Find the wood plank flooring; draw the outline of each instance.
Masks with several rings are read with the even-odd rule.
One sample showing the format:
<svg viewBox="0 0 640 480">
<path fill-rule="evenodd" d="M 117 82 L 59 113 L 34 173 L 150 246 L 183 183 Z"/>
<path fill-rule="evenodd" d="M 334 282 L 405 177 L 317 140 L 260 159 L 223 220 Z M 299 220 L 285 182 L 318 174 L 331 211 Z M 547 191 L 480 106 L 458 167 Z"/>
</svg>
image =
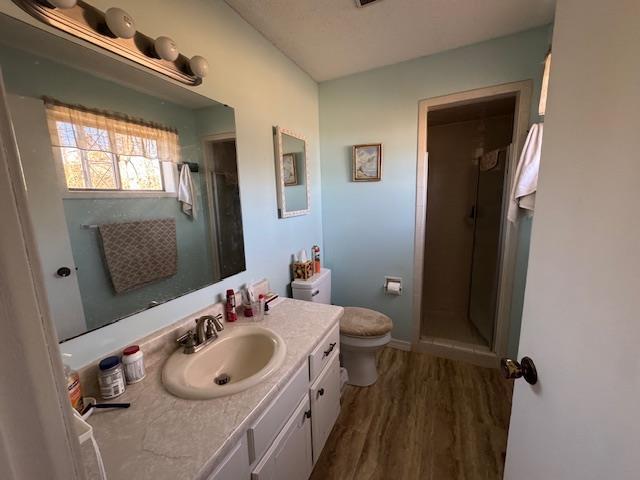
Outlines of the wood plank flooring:
<svg viewBox="0 0 640 480">
<path fill-rule="evenodd" d="M 375 385 L 365 388 L 348 386 L 342 399 L 342 411 L 311 476 L 312 480 L 496 480 L 502 479 L 508 427 L 511 407 L 512 383 L 501 378 L 498 371 L 424 354 L 385 348 L 379 356 L 379 379 Z"/>
</svg>

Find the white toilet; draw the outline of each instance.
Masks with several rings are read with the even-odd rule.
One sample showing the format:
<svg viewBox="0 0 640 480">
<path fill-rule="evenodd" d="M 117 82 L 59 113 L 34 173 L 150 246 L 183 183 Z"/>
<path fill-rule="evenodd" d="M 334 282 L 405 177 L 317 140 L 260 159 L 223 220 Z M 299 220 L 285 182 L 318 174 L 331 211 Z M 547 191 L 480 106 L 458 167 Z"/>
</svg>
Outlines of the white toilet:
<svg viewBox="0 0 640 480">
<path fill-rule="evenodd" d="M 343 366 L 348 370 L 348 384 L 358 386 L 370 386 L 377 381 L 376 352 L 388 344 L 391 338 L 390 332 L 393 325 L 391 319 L 385 315 L 369 309 L 357 307 L 344 307 L 345 312 L 340 322 L 340 344 Z M 331 304 L 331 273 L 329 269 L 324 269 L 319 273 L 307 280 L 295 279 L 291 285 L 294 299 Z"/>
</svg>

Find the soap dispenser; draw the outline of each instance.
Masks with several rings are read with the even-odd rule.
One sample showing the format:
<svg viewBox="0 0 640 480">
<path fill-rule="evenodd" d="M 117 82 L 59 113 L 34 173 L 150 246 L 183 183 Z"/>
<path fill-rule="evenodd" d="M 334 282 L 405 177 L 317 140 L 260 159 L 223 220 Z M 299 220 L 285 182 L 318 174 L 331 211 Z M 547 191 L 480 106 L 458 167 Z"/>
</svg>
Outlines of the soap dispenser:
<svg viewBox="0 0 640 480">
<path fill-rule="evenodd" d="M 80 377 L 78 372 L 74 370 L 67 364 L 63 360 L 63 364 L 66 383 L 68 397 L 73 408 L 81 414 L 84 409 L 84 405 L 80 382 Z M 70 358 L 71 354 L 61 354 L 65 357 Z"/>
</svg>

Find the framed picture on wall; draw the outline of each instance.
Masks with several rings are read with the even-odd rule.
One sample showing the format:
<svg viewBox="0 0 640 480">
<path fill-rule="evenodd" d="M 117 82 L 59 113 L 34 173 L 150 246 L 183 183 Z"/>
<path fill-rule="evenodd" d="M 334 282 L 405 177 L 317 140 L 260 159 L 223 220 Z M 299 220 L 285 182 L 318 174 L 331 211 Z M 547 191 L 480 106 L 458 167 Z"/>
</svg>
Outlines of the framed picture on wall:
<svg viewBox="0 0 640 480">
<path fill-rule="evenodd" d="M 283 161 L 283 174 L 284 186 L 294 186 L 299 184 L 298 179 L 295 154 L 291 153 L 282 155 Z"/>
<path fill-rule="evenodd" d="M 381 181 L 382 157 L 382 143 L 376 144 L 365 144 L 353 146 L 352 163 L 352 181 Z"/>
</svg>

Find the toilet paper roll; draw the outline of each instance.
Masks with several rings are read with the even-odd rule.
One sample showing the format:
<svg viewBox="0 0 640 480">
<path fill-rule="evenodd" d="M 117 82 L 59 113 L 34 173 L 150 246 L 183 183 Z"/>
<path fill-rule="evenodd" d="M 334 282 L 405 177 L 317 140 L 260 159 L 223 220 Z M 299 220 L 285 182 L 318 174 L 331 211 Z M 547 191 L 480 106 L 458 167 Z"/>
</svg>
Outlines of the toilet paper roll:
<svg viewBox="0 0 640 480">
<path fill-rule="evenodd" d="M 400 282 L 389 281 L 387 284 L 387 293 L 394 295 L 400 295 L 401 293 L 401 286 Z"/>
</svg>

